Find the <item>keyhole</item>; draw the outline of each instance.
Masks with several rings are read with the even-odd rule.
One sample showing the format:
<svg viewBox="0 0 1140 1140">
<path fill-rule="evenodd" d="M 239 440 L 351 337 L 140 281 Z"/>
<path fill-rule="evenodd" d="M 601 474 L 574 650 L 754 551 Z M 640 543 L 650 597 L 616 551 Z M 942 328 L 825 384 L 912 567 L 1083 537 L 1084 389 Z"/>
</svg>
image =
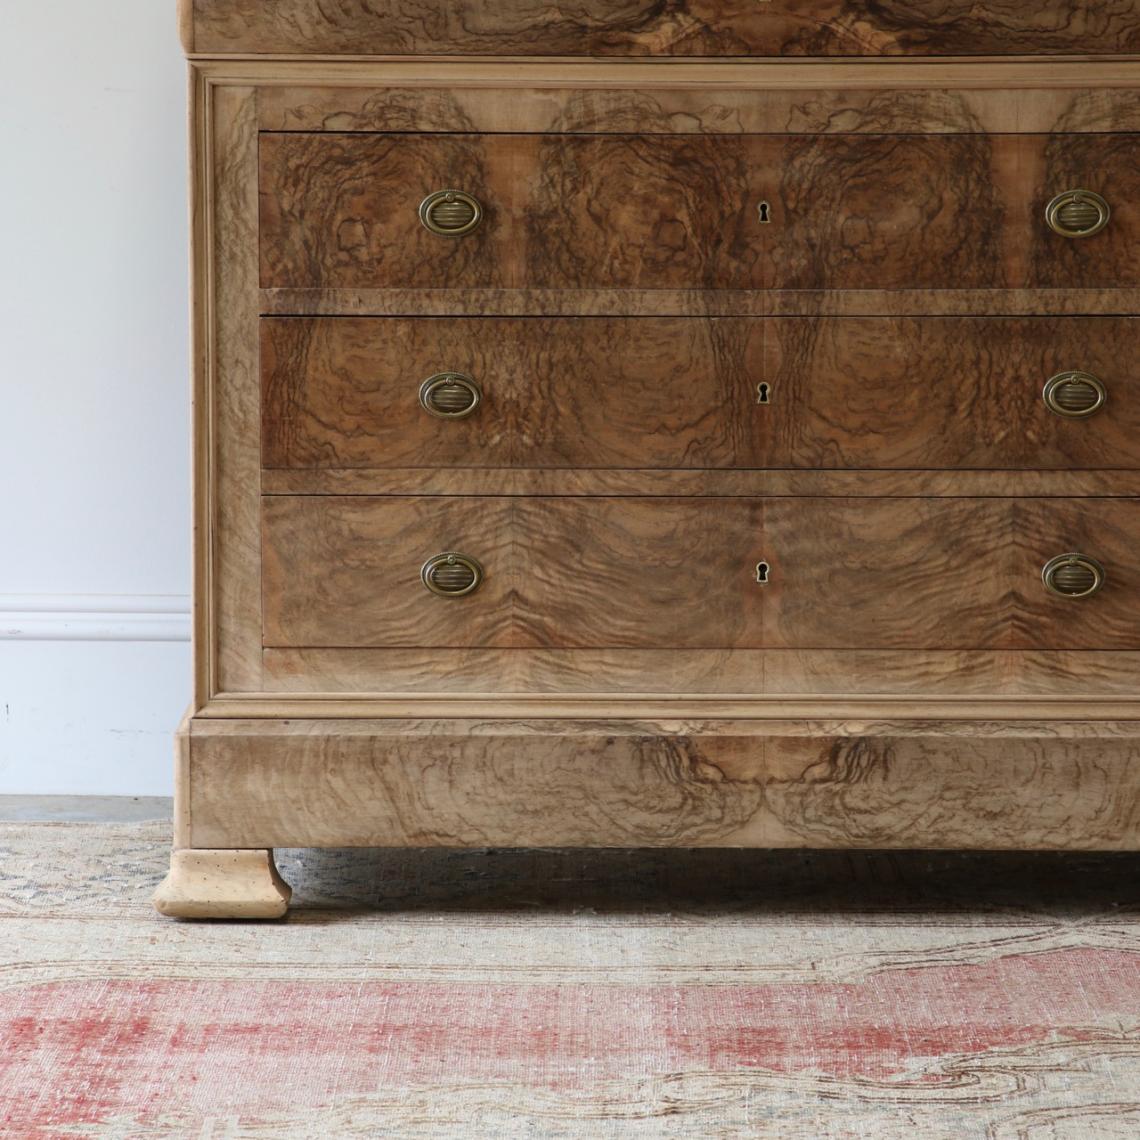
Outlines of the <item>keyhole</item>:
<svg viewBox="0 0 1140 1140">
<path fill-rule="evenodd" d="M 765 585 L 769 583 L 770 567 L 767 562 L 761 561 L 756 565 L 755 578 L 756 582 L 761 585 Z"/>
<path fill-rule="evenodd" d="M 765 405 L 770 403 L 770 386 L 767 382 L 758 383 L 757 392 L 757 404 Z"/>
<path fill-rule="evenodd" d="M 766 201 L 762 201 L 758 204 L 759 222 L 762 224 L 768 224 L 771 222 L 770 211 L 770 204 Z"/>
</svg>

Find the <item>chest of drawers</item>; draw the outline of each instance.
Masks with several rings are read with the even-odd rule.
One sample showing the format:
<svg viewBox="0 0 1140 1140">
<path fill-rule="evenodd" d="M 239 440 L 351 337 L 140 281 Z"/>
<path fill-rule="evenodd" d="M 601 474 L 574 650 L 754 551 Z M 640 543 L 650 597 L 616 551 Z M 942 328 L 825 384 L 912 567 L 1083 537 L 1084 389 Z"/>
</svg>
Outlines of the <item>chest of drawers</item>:
<svg viewBox="0 0 1140 1140">
<path fill-rule="evenodd" d="M 1136 3 L 917 1 L 890 12 L 862 0 L 576 4 L 183 0 L 180 16 L 192 74 L 196 557 L 195 698 L 178 736 L 175 855 L 156 905 L 176 916 L 280 916 L 289 898 L 271 858 L 274 846 L 684 846 L 1131 849 L 1140 841 L 1140 16 Z"/>
</svg>

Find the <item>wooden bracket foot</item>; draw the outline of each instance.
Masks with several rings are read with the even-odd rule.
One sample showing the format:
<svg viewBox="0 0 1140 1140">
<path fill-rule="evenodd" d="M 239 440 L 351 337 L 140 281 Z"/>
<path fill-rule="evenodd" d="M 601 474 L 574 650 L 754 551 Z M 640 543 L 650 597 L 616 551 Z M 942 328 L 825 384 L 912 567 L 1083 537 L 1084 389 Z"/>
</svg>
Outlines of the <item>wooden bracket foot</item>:
<svg viewBox="0 0 1140 1140">
<path fill-rule="evenodd" d="M 172 855 L 170 871 L 154 895 L 154 905 L 159 912 L 170 917 L 193 919 L 278 919 L 286 913 L 292 890 L 278 872 L 270 849 L 227 850 L 175 849 Z"/>
</svg>

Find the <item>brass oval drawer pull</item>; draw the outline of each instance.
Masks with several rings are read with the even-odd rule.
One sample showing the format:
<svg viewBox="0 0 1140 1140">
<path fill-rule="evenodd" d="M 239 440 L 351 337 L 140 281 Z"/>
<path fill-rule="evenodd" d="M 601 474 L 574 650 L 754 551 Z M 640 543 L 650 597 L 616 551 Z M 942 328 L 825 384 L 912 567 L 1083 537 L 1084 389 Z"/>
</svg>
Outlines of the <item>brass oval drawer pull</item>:
<svg viewBox="0 0 1140 1140">
<path fill-rule="evenodd" d="M 433 416 L 452 420 L 464 418 L 474 413 L 482 399 L 481 389 L 475 380 L 467 374 L 453 372 L 444 372 L 433 375 L 423 382 L 419 391 L 419 400 L 422 407 Z"/>
<path fill-rule="evenodd" d="M 1059 416 L 1074 419 L 1086 418 L 1094 414 L 1104 406 L 1107 398 L 1107 391 L 1103 382 L 1093 374 L 1077 370 L 1070 370 L 1054 375 L 1046 383 L 1042 393 L 1044 402 L 1049 411 Z"/>
<path fill-rule="evenodd" d="M 1087 190 L 1077 189 L 1058 194 L 1046 206 L 1046 220 L 1051 229 L 1064 237 L 1075 238 L 1092 236 L 1104 229 L 1110 219 L 1110 208 L 1103 196 Z"/>
<path fill-rule="evenodd" d="M 438 596 L 448 598 L 457 598 L 469 595 L 479 588 L 484 578 L 483 568 L 475 558 L 456 552 L 444 552 L 430 559 L 423 566 L 421 576 L 423 583 L 429 591 Z"/>
<path fill-rule="evenodd" d="M 430 194 L 419 206 L 419 216 L 422 223 L 429 231 L 438 235 L 456 237 L 468 234 L 478 227 L 483 217 L 483 207 L 473 196 L 457 190 L 444 190 Z"/>
<path fill-rule="evenodd" d="M 1042 579 L 1045 585 L 1052 593 L 1065 598 L 1078 598 L 1087 597 L 1099 591 L 1104 585 L 1106 578 L 1104 567 L 1093 558 L 1077 553 L 1066 553 L 1050 559 L 1042 569 Z"/>
</svg>

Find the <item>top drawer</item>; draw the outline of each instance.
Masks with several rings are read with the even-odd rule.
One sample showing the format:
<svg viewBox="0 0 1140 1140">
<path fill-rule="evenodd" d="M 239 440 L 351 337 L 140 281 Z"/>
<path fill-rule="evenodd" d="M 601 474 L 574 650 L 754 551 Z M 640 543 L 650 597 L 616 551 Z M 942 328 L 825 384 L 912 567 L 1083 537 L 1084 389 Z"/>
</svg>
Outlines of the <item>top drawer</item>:
<svg viewBox="0 0 1140 1140">
<path fill-rule="evenodd" d="M 917 56 L 1039 54 L 1120 54 L 1140 51 L 1140 20 L 1135 0 L 1053 0 L 1045 4 L 1018 0 L 915 0 L 885 5 L 874 0 L 606 0 L 576 0 L 572 5 L 550 0 L 401 0 L 400 4 L 352 0 L 181 0 L 186 50 L 204 54 L 651 56 Z"/>
<path fill-rule="evenodd" d="M 266 133 L 260 140 L 261 281 L 266 288 L 416 289 L 929 289 L 1126 287 L 1140 285 L 1140 135 L 658 135 Z M 1055 232 L 1047 223 L 1047 206 L 1080 189 L 1087 195 L 1060 212 L 1058 223 L 1096 228 L 1089 192 L 1103 199 L 1108 225 L 1083 237 Z"/>
</svg>

